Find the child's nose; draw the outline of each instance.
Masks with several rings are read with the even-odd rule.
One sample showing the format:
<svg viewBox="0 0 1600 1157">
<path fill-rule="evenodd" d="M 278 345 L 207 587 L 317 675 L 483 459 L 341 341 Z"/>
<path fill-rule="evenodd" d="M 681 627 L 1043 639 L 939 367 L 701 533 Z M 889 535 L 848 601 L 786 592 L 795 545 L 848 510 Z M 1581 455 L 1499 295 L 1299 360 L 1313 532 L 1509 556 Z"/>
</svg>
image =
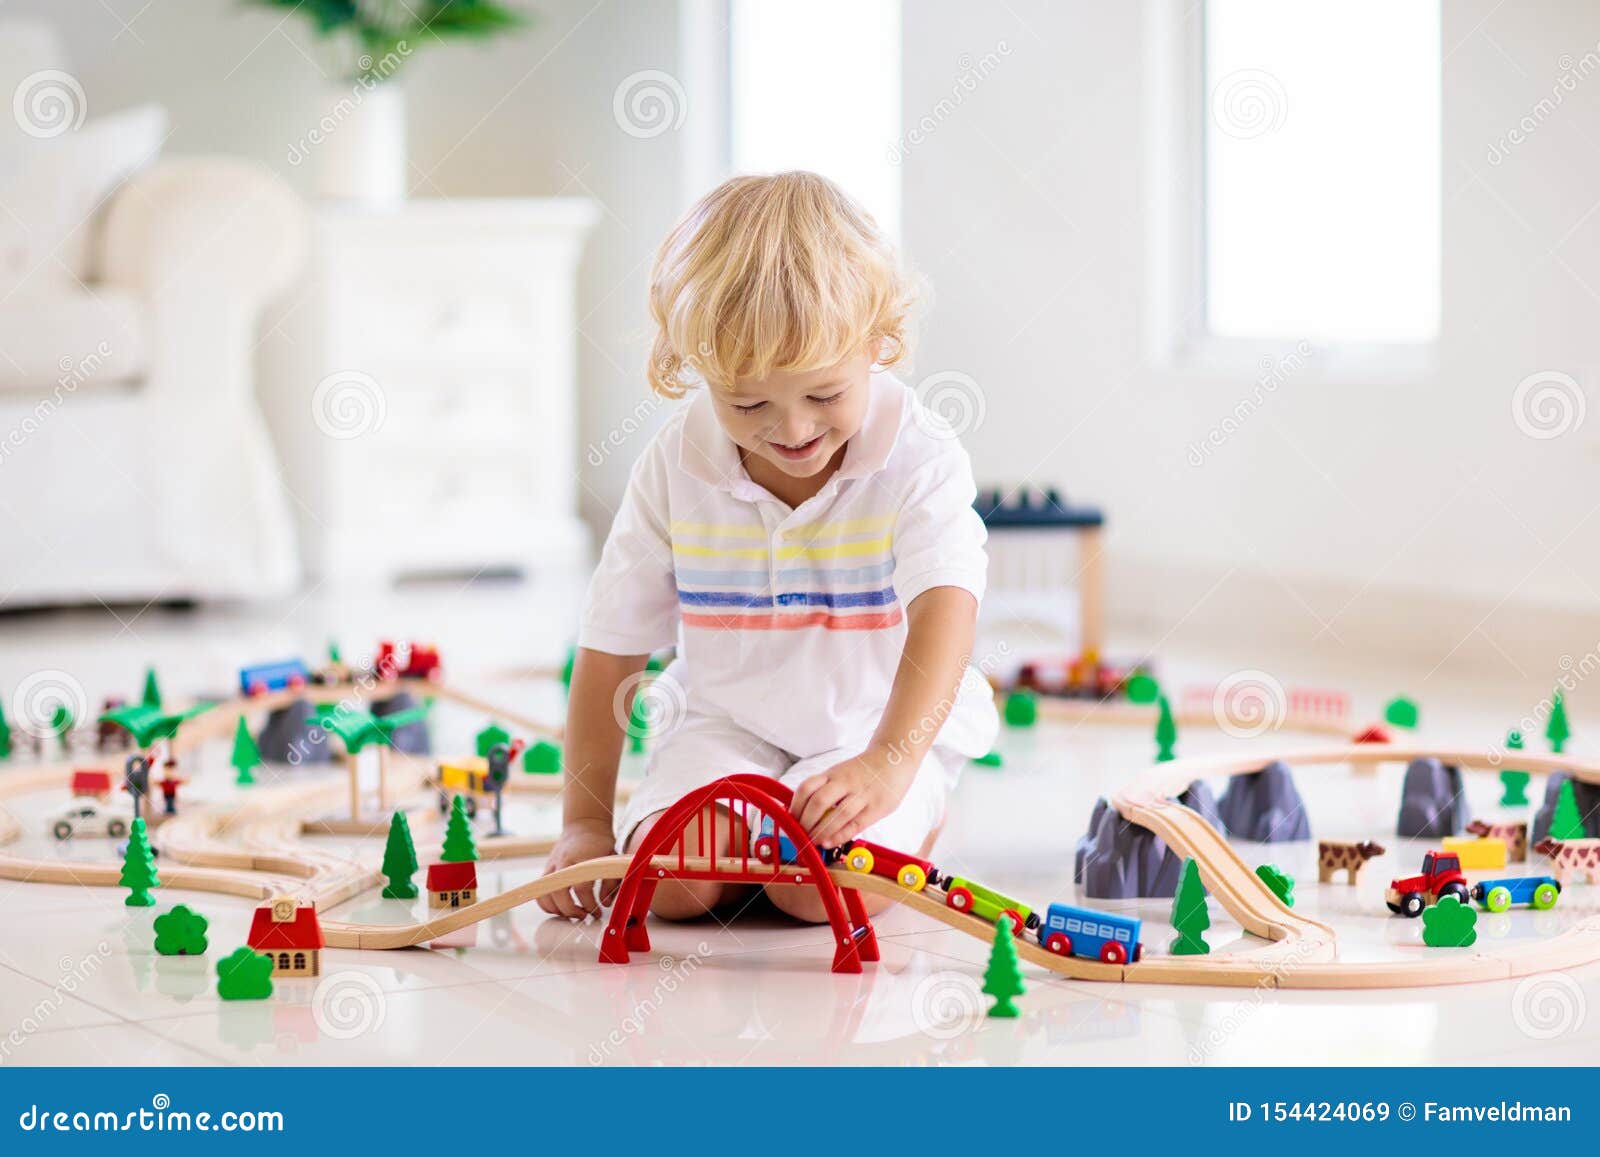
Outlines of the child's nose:
<svg viewBox="0 0 1600 1157">
<path fill-rule="evenodd" d="M 775 436 L 776 440 L 788 445 L 799 445 L 807 441 L 813 436 L 812 425 L 809 420 L 796 417 L 786 419 L 781 423 Z"/>
</svg>

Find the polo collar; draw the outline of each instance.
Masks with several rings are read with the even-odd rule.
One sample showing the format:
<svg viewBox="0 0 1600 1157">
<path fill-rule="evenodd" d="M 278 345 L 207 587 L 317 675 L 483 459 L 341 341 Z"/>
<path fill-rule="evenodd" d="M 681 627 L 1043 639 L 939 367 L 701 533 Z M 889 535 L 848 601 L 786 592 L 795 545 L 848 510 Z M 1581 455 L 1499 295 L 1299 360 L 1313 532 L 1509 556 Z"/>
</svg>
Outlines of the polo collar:
<svg viewBox="0 0 1600 1157">
<path fill-rule="evenodd" d="M 744 468 L 735 445 L 718 424 L 708 386 L 700 388 L 688 406 L 678 464 L 686 473 L 711 486 L 734 493 L 755 487 Z M 911 391 L 891 373 L 877 370 L 869 378 L 870 397 L 867 414 L 860 431 L 850 440 L 836 479 L 867 477 L 885 469 L 898 437 Z"/>
</svg>

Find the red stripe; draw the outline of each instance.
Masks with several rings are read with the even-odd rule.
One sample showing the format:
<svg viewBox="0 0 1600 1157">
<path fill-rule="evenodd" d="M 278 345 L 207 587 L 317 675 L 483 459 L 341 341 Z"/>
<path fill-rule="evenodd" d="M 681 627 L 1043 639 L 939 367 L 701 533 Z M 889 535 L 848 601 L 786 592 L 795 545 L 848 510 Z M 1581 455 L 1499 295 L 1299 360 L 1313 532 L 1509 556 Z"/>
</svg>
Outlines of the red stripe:
<svg viewBox="0 0 1600 1157">
<path fill-rule="evenodd" d="M 683 613 L 682 621 L 685 626 L 709 629 L 736 630 L 785 630 L 819 626 L 829 630 L 872 630 L 892 628 L 900 624 L 903 616 L 898 606 L 888 612 L 851 615 L 837 615 L 824 611 L 790 614 L 776 614 L 768 613 L 744 615 Z"/>
</svg>

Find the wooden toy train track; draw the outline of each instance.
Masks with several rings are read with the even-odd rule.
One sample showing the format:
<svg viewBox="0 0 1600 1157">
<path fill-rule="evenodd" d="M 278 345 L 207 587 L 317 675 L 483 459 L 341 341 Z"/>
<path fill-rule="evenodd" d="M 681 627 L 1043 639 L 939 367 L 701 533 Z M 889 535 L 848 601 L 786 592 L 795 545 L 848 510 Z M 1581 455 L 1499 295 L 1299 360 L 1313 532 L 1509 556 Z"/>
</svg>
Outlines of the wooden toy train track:
<svg viewBox="0 0 1600 1157">
<path fill-rule="evenodd" d="M 1284 905 L 1206 820 L 1173 799 L 1198 778 L 1247 773 L 1279 759 L 1295 768 L 1403 762 L 1431 756 L 1469 771 L 1498 771 L 1498 755 L 1488 750 L 1422 744 L 1346 744 L 1265 752 L 1252 743 L 1244 753 L 1170 761 L 1137 774 L 1110 801 L 1123 817 L 1156 833 L 1176 854 L 1196 860 L 1203 881 L 1224 910 L 1252 937 L 1211 956 L 1156 957 L 1121 965 L 1057 955 L 1024 938 L 1017 941 L 1018 955 L 1044 969 L 1073 979 L 1130 983 L 1292 988 L 1401 988 L 1505 979 L 1600 962 L 1600 914 L 1550 938 L 1510 942 L 1474 951 L 1374 962 L 1340 961 L 1335 930 Z M 346 789 L 342 782 L 326 779 L 311 783 L 261 787 L 228 807 L 195 807 L 163 824 L 160 835 L 164 887 L 261 899 L 287 892 L 326 909 L 382 884 L 376 864 L 362 864 L 303 841 L 307 814 L 336 805 Z M 390 949 L 419 945 L 582 882 L 623 878 L 636 856 L 593 859 L 415 924 L 383 925 L 323 919 L 329 948 Z M 908 891 L 890 879 L 836 867 L 824 869 L 838 888 L 880 895 L 988 943 L 993 937 L 993 923 L 953 909 L 925 891 Z M 117 863 L 28 858 L 0 850 L 0 879 L 115 887 L 121 871 Z M 175 742 L 180 751 L 229 733 L 239 717 L 291 703 L 299 694 L 284 692 L 229 701 L 195 720 Z M 67 762 L 12 768 L 0 776 L 0 799 L 66 786 L 72 771 Z M 1518 751 L 1518 767 L 1535 772 L 1564 772 L 1585 783 L 1600 784 L 1600 762 Z M 478 846 L 485 860 L 548 853 L 551 839 L 487 837 Z M 416 793 L 424 775 L 419 761 L 403 761 L 394 775 L 397 793 Z M 677 855 L 648 857 L 650 864 L 683 872 L 710 870 L 710 863 Z M 480 699 L 431 683 L 427 692 L 482 711 L 490 706 Z M 495 706 L 494 713 L 537 734 L 559 734 L 553 729 Z M 0 805 L 0 847 L 15 840 L 21 827 Z M 521 790 L 559 792 L 559 777 L 517 782 Z M 790 863 L 784 871 L 803 883 L 814 868 Z M 328 688 L 329 697 L 355 688 Z M 1090 711 L 1085 720 L 1107 718 Z"/>
</svg>

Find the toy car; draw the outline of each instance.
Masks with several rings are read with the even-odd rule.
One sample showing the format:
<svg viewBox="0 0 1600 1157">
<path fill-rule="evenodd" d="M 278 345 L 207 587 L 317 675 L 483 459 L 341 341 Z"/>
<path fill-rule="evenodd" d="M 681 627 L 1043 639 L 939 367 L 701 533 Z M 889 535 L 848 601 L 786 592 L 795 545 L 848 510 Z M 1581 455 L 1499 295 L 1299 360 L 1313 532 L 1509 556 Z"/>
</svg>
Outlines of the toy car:
<svg viewBox="0 0 1600 1157">
<path fill-rule="evenodd" d="M 1555 906 L 1562 888 L 1555 878 L 1547 876 L 1524 877 L 1484 880 L 1472 886 L 1471 897 L 1489 912 L 1504 912 L 1514 904 L 1526 904 L 1537 910 L 1546 910 Z"/>
<path fill-rule="evenodd" d="M 1041 944 L 1049 951 L 1059 955 L 1089 958 L 1116 964 L 1139 961 L 1142 956 L 1142 944 L 1138 941 L 1142 922 L 1138 919 L 1054 903 L 1049 906 L 1038 932 Z"/>
<path fill-rule="evenodd" d="M 437 646 L 415 642 L 396 642 L 389 640 L 382 640 L 373 664 L 378 679 L 390 680 L 402 677 L 437 679 L 442 675 L 441 659 Z"/>
<path fill-rule="evenodd" d="M 63 840 L 75 837 L 104 836 L 116 838 L 127 835 L 129 824 L 128 816 L 107 810 L 97 798 L 85 796 L 73 799 L 66 809 L 59 813 L 51 824 L 50 830 L 56 839 Z"/>
<path fill-rule="evenodd" d="M 1469 889 L 1457 855 L 1439 851 L 1429 851 L 1424 856 L 1420 875 L 1393 880 L 1387 890 L 1386 903 L 1392 912 L 1411 918 L 1419 916 L 1427 905 L 1435 903 L 1443 896 L 1454 895 L 1465 905 L 1469 900 Z"/>
<path fill-rule="evenodd" d="M 920 891 L 929 883 L 938 884 L 940 876 L 937 869 L 931 862 L 864 840 L 857 839 L 848 842 L 840 850 L 840 857 L 847 868 L 854 872 L 875 874 L 895 881 L 910 891 Z"/>
<path fill-rule="evenodd" d="M 239 678 L 241 694 L 250 697 L 260 696 L 278 690 L 303 687 L 309 682 L 310 675 L 305 663 L 297 658 L 284 661 L 247 666 L 240 670 Z"/>
<path fill-rule="evenodd" d="M 757 836 L 752 845 L 752 850 L 759 861 L 765 864 L 780 863 L 792 863 L 798 860 L 797 848 L 786 834 L 776 832 L 775 824 L 770 816 L 764 816 Z M 824 862 L 830 865 L 840 859 L 841 849 L 819 849 Z"/>
<path fill-rule="evenodd" d="M 1039 927 L 1039 917 L 1025 904 L 962 877 L 949 876 L 942 879 L 939 884 L 947 892 L 946 905 L 958 911 L 971 913 L 987 921 L 997 922 L 1003 917 L 1011 922 L 1013 934 L 1019 937 L 1025 928 L 1032 929 Z"/>
</svg>

